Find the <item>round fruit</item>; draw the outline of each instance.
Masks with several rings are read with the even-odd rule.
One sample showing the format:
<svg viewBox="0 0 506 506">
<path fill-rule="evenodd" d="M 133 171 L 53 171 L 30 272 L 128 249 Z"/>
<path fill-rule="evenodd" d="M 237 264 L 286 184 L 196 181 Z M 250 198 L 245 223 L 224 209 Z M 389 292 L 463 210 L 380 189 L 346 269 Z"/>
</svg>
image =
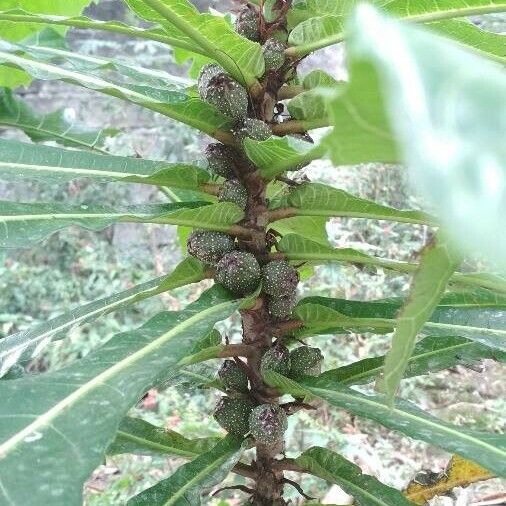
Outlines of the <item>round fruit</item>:
<svg viewBox="0 0 506 506">
<path fill-rule="evenodd" d="M 234 203 L 242 209 L 245 209 L 248 201 L 248 191 L 238 180 L 232 179 L 224 182 L 220 189 L 218 197 L 220 201 L 225 201 Z"/>
<path fill-rule="evenodd" d="M 283 320 L 288 319 L 292 312 L 296 304 L 296 294 L 292 294 L 287 296 L 281 297 L 269 297 L 267 307 L 268 311 L 271 316 L 276 319 Z"/>
<path fill-rule="evenodd" d="M 290 353 L 288 349 L 284 345 L 276 344 L 275 346 L 267 350 L 262 357 L 261 362 L 261 372 L 264 373 L 267 371 L 273 371 L 286 376 L 290 373 L 291 368 Z"/>
<path fill-rule="evenodd" d="M 207 100 L 207 92 L 211 79 L 221 74 L 226 75 L 226 73 L 223 68 L 216 64 L 212 63 L 203 66 L 200 71 L 197 83 L 199 94 L 202 100 Z"/>
<path fill-rule="evenodd" d="M 235 29 L 237 33 L 250 40 L 257 42 L 260 40 L 259 21 L 259 15 L 257 11 L 251 7 L 247 6 L 240 11 L 237 17 L 235 24 Z"/>
<path fill-rule="evenodd" d="M 238 436 L 243 436 L 249 432 L 249 418 L 254 406 L 254 404 L 249 400 L 232 398 L 225 396 L 218 401 L 213 415 L 218 424 L 227 431 Z"/>
<path fill-rule="evenodd" d="M 237 363 L 232 360 L 225 360 L 219 370 L 218 375 L 222 381 L 226 389 L 243 393 L 248 393 L 248 377 L 242 368 Z"/>
<path fill-rule="evenodd" d="M 188 238 L 187 245 L 188 253 L 205 263 L 212 264 L 216 264 L 225 254 L 234 250 L 235 246 L 235 241 L 233 237 L 221 232 L 201 230 L 193 231 Z"/>
<path fill-rule="evenodd" d="M 219 143 L 211 143 L 205 148 L 205 153 L 208 163 L 209 170 L 215 174 L 223 177 L 227 179 L 234 177 L 234 167 L 235 153 L 232 147 Z"/>
<path fill-rule="evenodd" d="M 263 53 L 265 62 L 265 67 L 266 71 L 273 70 L 278 70 L 284 64 L 285 60 L 285 53 L 286 45 L 282 42 L 274 38 L 269 38 L 265 43 L 262 48 Z"/>
<path fill-rule="evenodd" d="M 262 270 L 262 283 L 263 291 L 269 295 L 277 297 L 286 296 L 294 293 L 297 287 L 299 280 L 299 276 L 297 270 L 284 260 L 274 260 L 265 265 Z"/>
<path fill-rule="evenodd" d="M 236 119 L 241 119 L 247 117 L 248 107 L 248 95 L 245 89 L 226 74 L 220 73 L 211 78 L 205 92 L 205 100 L 209 103 L 213 105 L 224 114 Z"/>
<path fill-rule="evenodd" d="M 243 123 L 235 132 L 237 138 L 241 143 L 248 137 L 254 140 L 262 141 L 268 139 L 272 136 L 272 132 L 270 128 L 267 124 L 260 120 L 252 118 L 246 118 Z"/>
<path fill-rule="evenodd" d="M 245 295 L 255 290 L 260 282 L 261 276 L 261 269 L 254 255 L 248 252 L 240 251 L 233 251 L 224 255 L 217 265 L 216 281 L 224 286 L 236 295 Z"/>
<path fill-rule="evenodd" d="M 287 417 L 285 412 L 279 405 L 263 404 L 253 408 L 249 417 L 249 425 L 251 433 L 259 443 L 271 445 L 283 439 L 283 435 L 287 428 Z"/>
<path fill-rule="evenodd" d="M 304 346 L 291 350 L 290 356 L 291 362 L 290 376 L 295 377 L 304 375 L 309 376 L 317 376 L 321 373 L 321 369 L 323 358 L 324 358 L 319 348 Z"/>
</svg>

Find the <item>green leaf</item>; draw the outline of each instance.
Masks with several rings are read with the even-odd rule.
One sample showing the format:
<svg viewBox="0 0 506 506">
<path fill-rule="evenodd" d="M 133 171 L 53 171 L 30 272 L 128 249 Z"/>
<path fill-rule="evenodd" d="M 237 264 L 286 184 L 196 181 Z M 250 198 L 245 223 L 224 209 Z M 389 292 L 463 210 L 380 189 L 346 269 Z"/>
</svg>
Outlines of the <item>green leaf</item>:
<svg viewBox="0 0 506 506">
<path fill-rule="evenodd" d="M 309 90 L 320 87 L 333 87 L 339 84 L 335 78 L 323 71 L 318 69 L 319 70 L 314 70 L 304 76 L 303 83 L 304 89 Z"/>
<path fill-rule="evenodd" d="M 475 293 L 461 293 L 449 294 L 442 299 L 422 329 L 424 334 L 438 336 L 458 336 L 506 352 L 506 296 L 484 291 Z M 390 299 L 368 302 L 355 301 L 318 297 L 311 297 L 301 300 L 294 313 L 305 323 L 306 327 L 299 335 L 306 335 L 332 333 L 344 333 L 353 329 L 363 332 L 390 333 L 394 330 L 397 315 L 403 304 L 404 299 Z"/>
<path fill-rule="evenodd" d="M 415 4 L 409 4 L 402 0 L 380 0 L 373 3 L 380 7 L 387 13 L 415 23 L 427 23 L 436 22 L 434 29 L 440 31 L 447 36 L 457 35 L 458 42 L 472 43 L 473 39 L 467 41 L 455 25 L 451 25 L 447 28 L 442 20 L 506 11 L 506 2 L 502 0 L 446 0 L 442 2 L 433 3 L 419 2 Z M 353 6 L 360 2 L 351 1 L 344 4 L 336 4 L 334 8 L 326 9 L 319 6 L 307 10 L 317 16 L 308 19 L 299 24 L 290 34 L 289 43 L 296 47 L 291 49 L 291 55 L 304 55 L 321 48 L 341 42 L 344 38 L 343 26 L 345 18 Z"/>
<path fill-rule="evenodd" d="M 295 208 L 295 214 L 305 216 L 324 216 L 331 217 L 335 216 L 350 217 L 355 217 L 411 223 L 433 224 L 435 220 L 421 211 L 400 210 L 377 204 L 371 201 L 354 196 L 342 190 L 318 183 L 308 183 L 299 186 L 290 192 L 288 203 Z"/>
<path fill-rule="evenodd" d="M 329 244 L 328 236 L 326 228 L 327 218 L 318 216 L 295 216 L 297 217 L 288 218 L 277 221 L 271 224 L 271 228 L 277 231 L 284 236 L 288 236 L 295 235 L 306 238 L 319 245 L 328 246 Z"/>
<path fill-rule="evenodd" d="M 194 6 L 186 0 L 125 0 L 134 12 L 146 20 L 158 23 L 167 29 L 169 33 L 173 32 L 174 28 L 183 33 L 198 46 L 204 50 L 207 56 L 213 59 L 218 63 L 239 82 L 247 86 L 253 85 L 256 81 L 256 77 L 260 77 L 264 72 L 265 65 L 260 45 L 244 38 L 237 34 L 226 20 L 219 16 L 214 16 L 210 14 L 200 14 Z"/>
<path fill-rule="evenodd" d="M 384 18 L 369 8 L 362 8 L 354 19 L 350 30 L 358 29 L 348 43 L 349 57 L 362 65 L 370 65 L 381 83 L 391 121 L 399 140 L 405 162 L 410 167 L 414 184 L 438 213 L 452 237 L 468 251 L 486 256 L 505 270 L 506 236 L 504 232 L 504 216 L 506 212 L 505 172 L 506 160 L 506 146 L 504 142 L 504 117 L 506 113 L 506 79 L 502 68 L 468 53 L 421 30 Z M 380 50 L 374 33 L 390 33 L 387 43 L 382 40 Z M 496 7 L 499 3 L 486 1 L 486 5 Z M 470 5 L 485 5 L 485 2 L 470 2 Z M 405 63 L 398 66 L 399 58 Z"/>
<path fill-rule="evenodd" d="M 147 29 L 128 25 L 118 21 L 105 21 L 93 20 L 85 16 L 58 16 L 46 14 L 34 14 L 18 9 L 10 10 L 0 11 L 0 21 L 11 21 L 13 25 L 22 26 L 35 26 L 31 23 L 37 23 L 40 27 L 45 26 L 61 26 L 104 31 L 157 41 L 193 51 L 198 53 L 203 51 L 183 34 L 179 34 L 175 32 L 169 35 L 166 30 L 159 28 L 151 28 Z M 0 27 L 6 23 L 0 23 Z"/>
<path fill-rule="evenodd" d="M 226 232 L 230 230 L 231 226 L 241 220 L 244 213 L 234 204 L 226 202 L 211 205 L 201 202 L 191 202 L 167 204 L 155 204 L 140 206 L 134 206 L 123 209 L 115 209 L 104 206 L 98 206 L 92 205 L 70 206 L 63 204 L 31 204 L 0 201 L 0 248 L 18 248 L 27 247 L 37 243 L 52 233 L 72 225 L 81 227 L 94 231 L 100 231 L 114 223 L 123 222 L 156 223 L 161 224 L 182 225 Z"/>
<path fill-rule="evenodd" d="M 454 251 L 453 246 L 440 231 L 435 237 L 423 250 L 418 268 L 413 277 L 408 296 L 396 319 L 394 334 L 392 338 L 391 347 L 385 359 L 383 375 L 379 383 L 381 390 L 387 394 L 388 401 L 392 403 L 414 348 L 417 336 L 436 308 L 446 289 L 447 284 L 450 278 L 462 261 L 461 256 Z"/>
<path fill-rule="evenodd" d="M 288 106 L 288 111 L 293 118 L 297 120 L 311 120 L 325 118 L 327 115 L 327 105 L 325 99 L 322 95 L 321 89 L 317 88 L 301 93 L 289 101 Z M 346 85 L 342 85 L 344 89 Z"/>
<path fill-rule="evenodd" d="M 182 506 L 191 505 L 199 506 L 201 502 L 201 495 L 204 490 L 222 482 L 239 459 L 242 452 L 241 440 L 229 434 L 214 447 L 191 462 L 180 467 L 173 475 L 129 500 L 127 506 L 156 506 L 160 505 L 167 506 Z"/>
<path fill-rule="evenodd" d="M 232 121 L 208 103 L 196 98 L 191 88 L 179 78 L 175 78 L 164 72 L 138 68 L 112 61 L 94 57 L 85 57 L 61 50 L 38 46 L 17 45 L 0 41 L 0 62 L 26 71 L 35 78 L 45 80 L 60 80 L 128 101 L 154 111 L 198 129 L 220 140 L 230 141 L 230 134 L 223 132 L 232 126 Z M 117 70 L 120 75 L 115 78 L 110 74 L 109 67 Z M 64 63 L 59 65 L 52 64 L 55 60 Z M 23 57 L 19 53 L 24 53 Z"/>
<path fill-rule="evenodd" d="M 63 339 L 70 330 L 95 320 L 114 311 L 120 310 L 142 300 L 152 297 L 164 292 L 202 280 L 205 276 L 204 265 L 194 258 L 190 257 L 181 262 L 172 273 L 152 280 L 129 289 L 75 308 L 70 311 L 27 330 L 0 339 L 0 377 L 4 376 L 14 364 L 31 360 L 40 354 L 48 344 L 57 339 Z"/>
<path fill-rule="evenodd" d="M 80 14 L 84 8 L 90 4 L 92 0 L 76 0 L 71 2 L 48 0 L 3 0 L 1 6 L 2 10 L 20 9 L 30 13 L 44 13 L 50 15 L 72 16 Z M 1 38 L 5 40 L 15 41 L 19 41 L 33 35 L 37 32 L 44 28 L 44 24 L 39 24 L 7 21 L 0 18 L 0 28 Z M 0 69 L 0 86 L 4 86 L 13 88 L 22 84 L 28 85 L 30 81 L 30 77 L 22 72 L 1 66 Z M 62 34 L 67 30 L 63 27 L 59 29 Z"/>
<path fill-rule="evenodd" d="M 331 483 L 339 485 L 345 492 L 353 496 L 357 505 L 362 506 L 408 506 L 414 504 L 408 501 L 400 491 L 385 485 L 372 476 L 364 475 L 358 466 L 350 462 L 340 455 L 328 449 L 319 447 L 312 447 L 304 452 L 295 460 L 296 464 L 311 474 Z"/>
<path fill-rule="evenodd" d="M 23 101 L 14 96 L 10 90 L 6 88 L 0 89 L 0 125 L 7 127 L 21 129 L 33 142 L 55 141 L 66 146 L 81 147 L 101 151 L 106 137 L 116 135 L 118 131 L 113 129 L 92 130 L 84 128 L 77 124 L 70 123 L 65 116 L 65 110 L 58 110 L 48 114 L 40 114 Z"/>
<path fill-rule="evenodd" d="M 217 443 L 217 438 L 213 437 L 194 439 L 188 439 L 174 431 L 155 426 L 141 419 L 137 418 L 126 417 L 120 424 L 116 433 L 116 438 L 107 450 L 107 455 L 113 455 L 127 453 L 142 455 L 167 455 L 181 457 L 187 459 L 192 459 L 200 454 L 209 450 Z"/>
<path fill-rule="evenodd" d="M 91 472 L 101 463 L 106 449 L 113 441 L 119 424 L 129 409 L 156 381 L 159 376 L 177 372 L 179 364 L 198 341 L 209 333 L 217 322 L 229 317 L 241 303 L 216 286 L 204 294 L 199 300 L 182 311 L 160 313 L 138 329 L 115 336 L 98 350 L 60 370 L 36 376 L 27 376 L 20 379 L 0 382 L 0 417 L 4 421 L 0 425 L 0 473 L 2 477 L 1 500 L 7 504 L 61 504 L 66 506 L 81 505 L 82 487 Z M 40 470 L 36 473 L 19 473 L 19 469 L 32 467 L 36 461 Z"/>
<path fill-rule="evenodd" d="M 485 359 L 491 359 L 503 362 L 506 360 L 506 353 L 479 344 L 464 338 L 448 336 L 428 336 L 417 343 L 407 365 L 404 377 L 413 377 L 435 372 L 453 367 L 457 365 L 471 366 Z M 374 380 L 376 376 L 382 373 L 385 356 L 379 356 L 361 360 L 339 368 L 327 371 L 320 376 L 347 386 L 348 385 L 368 383 Z"/>
<path fill-rule="evenodd" d="M 308 163 L 313 160 L 319 158 L 321 154 L 321 148 L 311 143 L 289 136 L 285 137 L 272 137 L 265 141 L 258 141 L 248 138 L 245 141 L 244 145 L 246 153 L 249 159 L 258 167 L 261 174 L 265 179 L 272 179 L 276 176 L 290 170 L 296 170 L 301 164 Z"/>
<path fill-rule="evenodd" d="M 62 183 L 78 178 L 95 180 L 100 182 L 113 181 L 132 182 L 144 184 L 151 184 L 191 190 L 202 190 L 210 180 L 210 176 L 208 172 L 193 165 L 182 163 L 173 163 L 118 156 L 104 155 L 83 151 L 71 150 L 41 145 L 39 146 L 13 140 L 0 139 L 0 179 L 9 180 L 20 180 L 32 179 L 44 182 L 53 182 Z"/>
<path fill-rule="evenodd" d="M 468 430 L 442 421 L 421 410 L 413 404 L 403 400 L 396 400 L 394 407 L 388 406 L 386 397 L 382 395 L 366 395 L 353 390 L 336 382 L 329 378 L 307 378 L 296 382 L 269 370 L 264 377 L 269 384 L 279 389 L 284 393 L 289 393 L 296 397 L 310 396 L 324 400 L 333 406 L 341 408 L 359 416 L 373 420 L 388 428 L 402 433 L 412 438 L 424 441 L 441 448 L 449 452 L 458 454 L 476 462 L 500 476 L 506 475 L 506 444 L 505 437 L 500 434 L 489 434 Z"/>
</svg>

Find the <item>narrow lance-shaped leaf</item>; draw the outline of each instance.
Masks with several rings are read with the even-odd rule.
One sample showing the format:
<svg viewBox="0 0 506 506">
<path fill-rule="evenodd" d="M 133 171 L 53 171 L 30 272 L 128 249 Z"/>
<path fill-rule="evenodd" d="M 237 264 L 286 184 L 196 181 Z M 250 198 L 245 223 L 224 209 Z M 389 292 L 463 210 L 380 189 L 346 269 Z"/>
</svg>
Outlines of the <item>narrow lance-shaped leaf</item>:
<svg viewBox="0 0 506 506">
<path fill-rule="evenodd" d="M 506 212 L 506 149 L 504 141 L 504 118 L 506 114 L 506 78 L 502 68 L 464 51 L 419 29 L 386 18 L 367 6 L 361 6 L 350 27 L 351 36 L 347 47 L 350 60 L 367 67 L 376 75 L 382 89 L 389 117 L 405 161 L 411 170 L 414 185 L 435 209 L 455 241 L 474 254 L 484 255 L 504 270 L 506 243 L 504 216 Z M 378 33 L 389 35 L 379 45 Z M 471 7 L 478 4 L 485 7 L 485 2 L 470 2 Z M 486 1 L 486 5 L 493 8 L 498 3 Z M 504 11 L 506 4 L 501 2 Z"/>
<path fill-rule="evenodd" d="M 52 341 L 66 337 L 66 333 L 77 327 L 93 321 L 116 310 L 120 310 L 132 304 L 175 288 L 199 281 L 205 277 L 204 265 L 194 258 L 190 257 L 181 262 L 172 273 L 133 287 L 127 290 L 81 306 L 48 321 L 27 330 L 10 335 L 0 340 L 0 378 L 5 375 L 14 364 L 31 360 L 40 354 Z"/>
<path fill-rule="evenodd" d="M 233 435 L 228 435 L 211 449 L 190 462 L 178 468 L 173 475 L 127 501 L 128 506 L 182 506 L 191 505 L 199 506 L 201 502 L 201 495 L 203 490 L 222 482 L 239 459 L 242 452 L 241 440 Z"/>
<path fill-rule="evenodd" d="M 2 400 L 0 408 L 0 449 L 1 501 L 10 504 L 37 505 L 44 503 L 61 506 L 76 506 L 82 503 L 82 486 L 89 475 L 102 461 L 105 450 L 112 442 L 119 424 L 131 406 L 150 388 L 160 375 L 176 374 L 180 364 L 199 340 L 208 334 L 217 322 L 229 317 L 238 307 L 241 301 L 232 299 L 217 285 L 202 296 L 199 300 L 182 311 L 160 313 L 137 330 L 117 335 L 100 348 L 84 358 L 57 371 L 33 377 L 29 376 L 16 380 L 0 382 L 0 393 Z M 30 467 L 35 460 L 39 467 L 38 473 L 19 473 L 20 469 Z"/>
<path fill-rule="evenodd" d="M 414 504 L 406 499 L 401 492 L 382 483 L 375 478 L 362 473 L 360 468 L 340 455 L 328 449 L 319 447 L 312 447 L 295 459 L 296 464 L 309 473 L 331 483 L 339 485 L 344 491 L 354 497 L 357 506 L 409 506 Z"/>
<path fill-rule="evenodd" d="M 13 95 L 12 91 L 6 88 L 0 89 L 0 125 L 20 129 L 35 142 L 54 141 L 67 146 L 79 147 L 102 151 L 103 144 L 107 136 L 113 136 L 117 134 L 117 130 L 112 129 L 94 130 L 87 129 L 77 124 L 71 123 L 66 117 L 65 110 L 58 110 L 48 114 L 41 114 L 34 110 L 26 103 Z"/>
<path fill-rule="evenodd" d="M 435 309 L 429 319 L 424 325 L 422 330 L 424 334 L 438 336 L 458 336 L 506 352 L 506 297 L 483 290 L 476 293 L 462 293 L 448 294 Z M 404 299 L 390 299 L 367 302 L 317 297 L 311 297 L 302 300 L 295 310 L 295 315 L 304 323 L 304 327 L 296 334 L 300 336 L 308 336 L 316 334 L 345 333 L 349 331 L 383 333 L 389 333 L 395 330 L 396 317 L 403 304 Z"/>
<path fill-rule="evenodd" d="M 19 248 L 31 246 L 52 233 L 72 225 L 78 226 L 95 231 L 101 230 L 114 223 L 123 222 L 156 223 L 160 224 L 183 225 L 226 232 L 232 230 L 233 224 L 238 222 L 243 216 L 243 212 L 234 204 L 225 202 L 212 205 L 200 202 L 191 202 L 167 204 L 157 204 L 129 207 L 125 209 L 114 209 L 103 206 L 88 205 L 72 206 L 57 204 L 25 204 L 0 201 L 0 248 Z"/>
<path fill-rule="evenodd" d="M 114 455 L 128 453 L 142 455 L 168 455 L 188 459 L 192 459 L 209 450 L 217 443 L 218 438 L 214 437 L 189 439 L 174 431 L 155 426 L 139 418 L 126 417 L 119 425 L 114 442 L 110 445 L 107 451 L 107 455 Z"/>
<path fill-rule="evenodd" d="M 506 361 L 506 353 L 474 342 L 465 338 L 449 336 L 428 336 L 417 343 L 411 356 L 408 361 L 404 377 L 412 377 L 436 372 L 453 367 L 457 365 L 472 366 L 484 359 L 491 359 L 503 362 Z M 322 377 L 328 378 L 345 385 L 353 385 L 371 382 L 381 373 L 382 375 L 385 356 L 378 356 L 364 359 L 323 373 Z"/>
<path fill-rule="evenodd" d="M 448 281 L 461 262 L 461 255 L 455 251 L 454 247 L 440 230 L 435 237 L 424 249 L 421 255 L 419 266 L 413 277 L 408 297 L 396 320 L 395 329 L 390 349 L 385 359 L 383 374 L 379 382 L 380 389 L 386 393 L 390 403 L 393 401 L 414 348 L 417 336 L 434 311 L 445 291 Z"/>
<path fill-rule="evenodd" d="M 264 376 L 268 383 L 295 397 L 304 397 L 308 396 L 322 399 L 332 405 L 346 410 L 356 415 L 373 420 L 390 429 L 398 431 L 412 438 L 424 441 L 450 452 L 455 453 L 474 461 L 500 476 L 506 476 L 506 441 L 503 435 L 497 434 L 487 434 L 458 427 L 438 419 L 420 409 L 413 404 L 403 400 L 396 400 L 395 405 L 391 407 L 387 403 L 387 398 L 383 395 L 365 395 L 342 385 L 328 378 L 306 378 L 296 382 L 274 372 L 269 372 Z"/>
</svg>

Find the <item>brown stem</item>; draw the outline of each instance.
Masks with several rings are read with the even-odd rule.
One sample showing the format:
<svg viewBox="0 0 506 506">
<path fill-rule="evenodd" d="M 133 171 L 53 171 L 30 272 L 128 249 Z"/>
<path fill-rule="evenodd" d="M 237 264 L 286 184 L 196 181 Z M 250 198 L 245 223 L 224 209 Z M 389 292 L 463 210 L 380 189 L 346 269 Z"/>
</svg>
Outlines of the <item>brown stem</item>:
<svg viewBox="0 0 506 506">
<path fill-rule="evenodd" d="M 250 488 L 243 485 L 237 485 L 233 486 L 230 486 L 222 487 L 217 490 L 210 495 L 213 497 L 219 494 L 224 491 L 231 490 L 239 490 L 244 492 L 250 495 L 254 493 L 254 490 Z"/>
<path fill-rule="evenodd" d="M 249 357 L 258 351 L 253 347 L 249 345 L 241 344 L 231 344 L 225 346 L 219 354 L 219 358 L 238 357 Z"/>
<path fill-rule="evenodd" d="M 234 473 L 244 477 L 252 479 L 256 479 L 257 475 L 256 471 L 255 470 L 252 466 L 245 464 L 241 463 L 237 463 L 232 470 Z"/>
<path fill-rule="evenodd" d="M 300 485 L 289 479 L 285 478 L 284 477 L 283 482 L 290 485 L 296 489 L 301 496 L 308 500 L 314 500 L 315 498 L 310 496 L 305 493 Z"/>
<path fill-rule="evenodd" d="M 280 460 L 276 460 L 273 464 L 273 468 L 278 470 L 287 471 L 297 472 L 302 473 L 306 473 L 307 471 L 298 465 L 294 459 L 286 458 Z"/>
<path fill-rule="evenodd" d="M 252 230 L 239 225 L 234 225 L 228 228 L 227 232 L 228 234 L 241 238 L 250 239 L 253 233 L 253 231 Z"/>
<path fill-rule="evenodd" d="M 272 130 L 274 135 L 281 136 L 296 133 L 304 134 L 308 129 L 306 123 L 302 120 L 291 120 L 273 125 Z"/>
<path fill-rule="evenodd" d="M 279 323 L 273 330 L 273 334 L 277 337 L 281 337 L 292 332 L 301 328 L 305 325 L 301 320 L 290 320 L 290 321 Z"/>
<path fill-rule="evenodd" d="M 269 212 L 268 217 L 269 224 L 270 223 L 283 219 L 293 217 L 297 215 L 297 209 L 295 208 L 290 207 L 286 208 L 282 208 L 274 210 Z"/>
<path fill-rule="evenodd" d="M 286 85 L 282 87 L 281 88 L 278 93 L 278 99 L 280 100 L 284 100 L 292 98 L 304 92 L 305 91 L 303 86 L 299 85 L 289 86 L 290 85 Z"/>
</svg>

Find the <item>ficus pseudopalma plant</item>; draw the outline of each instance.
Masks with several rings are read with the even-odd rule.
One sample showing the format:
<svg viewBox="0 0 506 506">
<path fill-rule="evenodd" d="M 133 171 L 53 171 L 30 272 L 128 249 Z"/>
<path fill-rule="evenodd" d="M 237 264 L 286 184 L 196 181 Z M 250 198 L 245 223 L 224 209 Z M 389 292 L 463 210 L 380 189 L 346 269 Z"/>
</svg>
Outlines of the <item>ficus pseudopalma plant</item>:
<svg viewBox="0 0 506 506">
<path fill-rule="evenodd" d="M 425 490 L 402 493 L 362 473 L 358 467 L 326 448 L 312 447 L 294 459 L 284 457 L 284 436 L 288 418 L 324 402 L 441 448 L 482 471 L 476 479 L 506 474 L 505 438 L 455 426 L 432 416 L 396 395 L 401 379 L 487 359 L 504 360 L 506 328 L 505 231 L 506 198 L 505 187 L 506 48 L 504 36 L 483 31 L 468 20 L 470 16 L 506 11 L 505 0 L 373 1 L 374 6 L 355 6 L 356 1 L 274 0 L 239 2 L 231 17 L 199 12 L 188 0 L 125 0 L 146 29 L 117 22 L 98 22 L 79 14 L 88 1 L 60 3 L 26 0 L 1 4 L 0 33 L 1 125 L 24 130 L 34 143 L 0 140 L 0 177 L 65 182 L 76 178 L 155 185 L 171 199 L 165 204 L 98 206 L 76 206 L 53 203 L 0 202 L 0 247 L 29 247 L 71 224 L 97 231 L 119 221 L 191 227 L 185 260 L 171 273 L 124 292 L 81 306 L 40 326 L 0 339 L 0 501 L 1 505 L 81 505 L 83 484 L 107 454 L 160 452 L 189 459 L 176 472 L 129 500 L 129 505 L 196 505 L 231 472 L 243 476 L 244 504 L 286 505 L 285 487 L 300 485 L 288 479 L 285 472 L 309 473 L 344 488 L 360 506 L 422 504 L 435 493 Z M 206 164 L 170 163 L 109 155 L 103 143 L 109 131 L 94 132 L 68 124 L 60 112 L 43 116 L 21 101 L 8 89 L 32 79 L 63 81 L 136 104 L 194 128 L 207 135 Z M 179 373 L 216 357 L 224 359 L 215 379 L 198 379 L 223 391 L 213 416 L 225 432 L 222 440 L 188 440 L 173 432 L 161 432 L 144 421 L 126 417 L 129 410 L 153 385 L 171 385 Z M 195 302 L 180 311 L 156 314 L 140 328 L 117 335 L 85 357 L 61 369 L 34 375 L 25 366 L 52 341 L 66 338 L 69 330 L 145 299 L 207 278 L 216 283 Z M 403 163 L 430 207 L 423 211 L 391 208 L 298 176 L 299 170 L 320 157 L 329 157 L 336 166 L 368 162 Z M 410 294 L 404 299 L 357 301 L 318 297 L 296 299 L 301 267 L 326 263 L 351 263 L 411 275 Z M 432 232 L 416 263 L 374 257 L 352 249 L 335 249 L 325 240 L 325 221 L 335 216 L 427 225 Z M 196 82 L 119 60 L 84 56 L 69 50 L 62 37 L 68 27 L 101 30 L 160 42 L 193 62 Z M 329 370 L 321 351 L 310 343 L 312 335 L 381 332 L 393 334 L 389 353 Z M 350 79 L 340 83 L 322 69 L 302 75 L 298 64 L 314 51 L 344 42 Z M 242 325 L 242 342 L 223 342 L 214 325 L 238 312 Z M 479 251 L 497 267 L 497 274 L 459 271 L 467 254 Z M 375 383 L 375 394 L 366 394 L 357 385 Z M 62 147 L 44 146 L 41 141 L 54 141 Z"/>
</svg>

